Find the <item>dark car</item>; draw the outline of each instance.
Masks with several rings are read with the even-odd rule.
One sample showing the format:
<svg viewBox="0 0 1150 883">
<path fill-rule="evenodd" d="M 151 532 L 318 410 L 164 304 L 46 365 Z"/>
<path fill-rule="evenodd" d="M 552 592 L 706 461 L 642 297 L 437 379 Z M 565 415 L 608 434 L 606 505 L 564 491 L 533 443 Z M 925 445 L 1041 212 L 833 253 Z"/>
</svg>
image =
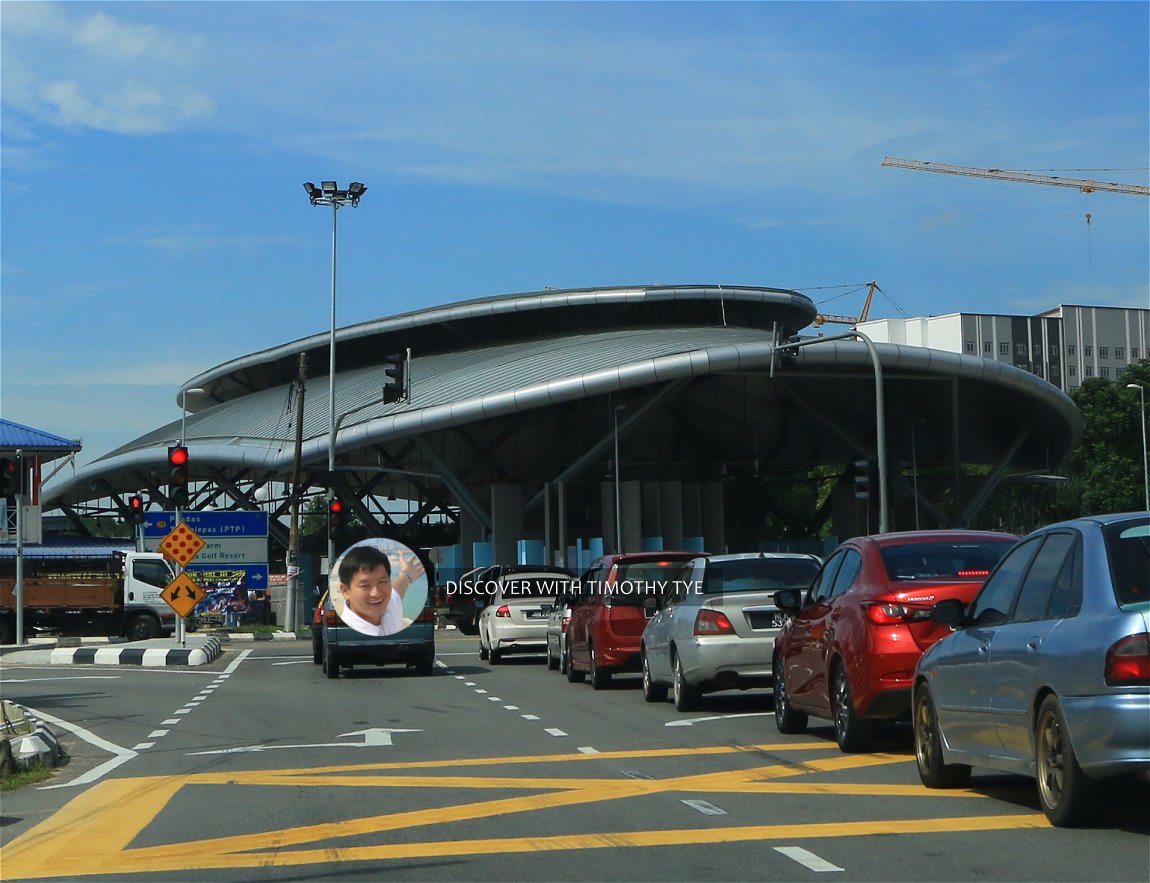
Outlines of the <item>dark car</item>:
<svg viewBox="0 0 1150 883">
<path fill-rule="evenodd" d="M 705 553 L 694 552 L 650 552 L 603 556 L 593 563 L 581 581 L 577 594 L 571 601 L 571 616 L 568 626 L 566 645 L 566 676 L 571 683 L 583 682 L 588 675 L 595 690 L 608 686 L 614 672 L 640 671 L 641 638 L 653 609 L 643 606 L 647 597 L 661 597 L 669 589 L 685 563 Z"/>
<path fill-rule="evenodd" d="M 803 732 L 809 716 L 833 720 L 838 747 L 845 752 L 869 750 L 874 722 L 909 719 L 914 669 L 923 652 L 950 632 L 932 620 L 931 609 L 938 600 L 955 599 L 968 604 L 998 562 L 1019 538 L 1014 535 L 994 532 L 952 530 L 893 533 L 850 539 L 833 552 L 808 590 L 786 589 L 775 593 L 776 605 L 789 617 L 775 641 L 773 661 L 776 726 L 782 734 Z"/>
<path fill-rule="evenodd" d="M 349 668 L 355 665 L 375 665 L 402 664 L 422 675 L 431 675 L 435 660 L 435 609 L 429 602 L 412 624 L 393 634 L 381 636 L 366 635 L 346 625 L 333 605 L 329 593 L 325 593 L 320 605 L 322 609 L 322 646 L 321 663 L 328 678 L 339 678 L 340 667 Z"/>
</svg>

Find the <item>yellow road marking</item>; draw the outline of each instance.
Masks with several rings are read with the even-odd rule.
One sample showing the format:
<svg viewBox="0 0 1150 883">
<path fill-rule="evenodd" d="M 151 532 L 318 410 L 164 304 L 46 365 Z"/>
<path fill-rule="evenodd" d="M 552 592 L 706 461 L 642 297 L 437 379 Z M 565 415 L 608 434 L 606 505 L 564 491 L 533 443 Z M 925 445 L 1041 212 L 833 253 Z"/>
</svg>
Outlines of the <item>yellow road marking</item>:
<svg viewBox="0 0 1150 883">
<path fill-rule="evenodd" d="M 318 845 L 333 840 L 553 808 L 672 792 L 930 796 L 935 793 L 921 787 L 793 781 L 796 777 L 908 761 L 901 755 L 841 755 L 788 765 L 777 764 L 660 779 L 495 777 L 450 775 L 411 775 L 410 770 L 521 763 L 557 763 L 611 757 L 605 753 L 398 763 L 107 780 L 78 796 L 53 816 L 12 842 L 3 851 L 4 879 L 184 871 L 195 869 L 306 865 L 333 862 L 537 852 L 541 851 L 882 834 L 1016 829 L 1048 826 L 1042 814 L 727 827 L 575 834 L 551 837 L 456 839 L 357 846 Z M 537 793 L 424 809 L 408 810 L 277 830 L 146 847 L 130 846 L 185 786 L 439 788 L 533 791 Z M 612 753 L 625 759 L 774 751 L 776 746 L 718 746 L 701 749 L 674 749 Z M 955 791 L 946 795 L 977 797 L 975 792 Z M 823 746 L 787 745 L 787 750 L 819 748 Z M 379 775 L 386 770 L 402 770 L 395 775 Z"/>
</svg>

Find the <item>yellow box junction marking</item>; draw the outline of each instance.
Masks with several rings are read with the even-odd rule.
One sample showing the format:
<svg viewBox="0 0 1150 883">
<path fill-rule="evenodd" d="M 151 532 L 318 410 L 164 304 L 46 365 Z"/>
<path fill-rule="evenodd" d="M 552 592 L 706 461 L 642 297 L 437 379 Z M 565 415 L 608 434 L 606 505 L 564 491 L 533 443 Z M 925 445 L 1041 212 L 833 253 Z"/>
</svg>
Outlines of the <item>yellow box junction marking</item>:
<svg viewBox="0 0 1150 883">
<path fill-rule="evenodd" d="M 1050 827 L 1042 813 L 962 817 L 601 832 L 552 836 L 434 840 L 349 847 L 330 844 L 333 840 L 553 808 L 668 793 L 774 793 L 778 794 L 984 797 L 970 790 L 934 792 L 917 785 L 861 785 L 794 781 L 806 775 L 906 762 L 904 754 L 842 755 L 791 764 L 777 764 L 657 779 L 460 775 L 458 768 L 764 752 L 818 750 L 821 746 L 786 744 L 604 752 L 596 755 L 574 754 L 454 759 L 106 780 L 87 791 L 3 849 L 4 879 L 29 879 L 108 874 L 187 872 L 197 869 L 300 866 L 326 863 L 543 852 L 547 851 L 859 836 L 870 835 L 984 831 Z M 185 786 L 241 787 L 323 787 L 518 790 L 538 793 L 425 809 L 407 810 L 278 830 L 135 848 L 130 846 Z M 453 769 L 452 774 L 412 774 L 412 770 L 438 770 Z"/>
</svg>

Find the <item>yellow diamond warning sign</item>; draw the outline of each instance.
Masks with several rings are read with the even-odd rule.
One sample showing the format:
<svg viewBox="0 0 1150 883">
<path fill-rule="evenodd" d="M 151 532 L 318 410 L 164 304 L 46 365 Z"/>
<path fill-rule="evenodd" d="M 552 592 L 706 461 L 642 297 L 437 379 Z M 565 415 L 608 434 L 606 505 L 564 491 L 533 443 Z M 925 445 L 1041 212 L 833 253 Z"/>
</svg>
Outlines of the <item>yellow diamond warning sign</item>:
<svg viewBox="0 0 1150 883">
<path fill-rule="evenodd" d="M 190 615 L 195 607 L 205 596 L 203 589 L 196 584 L 186 573 L 182 573 L 166 587 L 161 594 L 162 599 L 169 604 L 180 617 L 186 617 Z"/>
<path fill-rule="evenodd" d="M 183 566 L 184 566 L 202 550 L 206 544 L 204 540 L 184 522 L 181 522 L 159 543 L 158 549 Z"/>
</svg>

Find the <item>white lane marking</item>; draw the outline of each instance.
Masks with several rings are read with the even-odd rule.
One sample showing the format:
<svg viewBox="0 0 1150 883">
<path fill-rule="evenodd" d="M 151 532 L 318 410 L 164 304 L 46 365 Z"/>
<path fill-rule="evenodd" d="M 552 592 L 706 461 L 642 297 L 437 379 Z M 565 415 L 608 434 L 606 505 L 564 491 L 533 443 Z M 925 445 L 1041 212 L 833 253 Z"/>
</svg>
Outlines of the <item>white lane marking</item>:
<svg viewBox="0 0 1150 883">
<path fill-rule="evenodd" d="M 449 653 L 438 653 L 437 656 L 472 656 L 476 655 L 472 652 L 453 652 Z"/>
<path fill-rule="evenodd" d="M 563 737 L 569 735 L 560 729 L 556 728 L 545 728 L 545 732 L 553 736 L 558 737 Z"/>
<path fill-rule="evenodd" d="M 27 709 L 34 717 L 69 731 L 81 739 L 116 756 L 86 772 L 70 782 L 40 787 L 36 790 L 45 790 L 82 785 L 95 781 L 122 764 L 137 756 L 136 751 L 112 743 L 77 725 L 40 711 Z"/>
<path fill-rule="evenodd" d="M 519 706 L 511 705 L 503 705 L 504 709 L 509 710 L 515 711 L 519 710 Z"/>
<path fill-rule="evenodd" d="M 586 754 L 594 754 L 601 753 L 593 747 L 588 746 L 577 747 L 578 752 Z"/>
<path fill-rule="evenodd" d="M 476 686 L 475 682 L 465 681 L 464 685 L 473 687 Z"/>
<path fill-rule="evenodd" d="M 228 678 L 253 651 L 252 649 L 248 649 L 241 652 L 233 662 L 229 664 L 229 665 L 220 676 L 222 678 Z"/>
<path fill-rule="evenodd" d="M 803 865 L 810 870 L 817 872 L 840 872 L 845 870 L 823 859 L 819 856 L 801 847 L 774 847 L 775 851 Z"/>
<path fill-rule="evenodd" d="M 184 715 L 189 713 L 191 709 L 186 708 L 182 708 L 174 712 L 174 714 L 179 715 Z"/>
<path fill-rule="evenodd" d="M 302 659 L 278 662 L 272 662 L 272 666 L 281 666 L 307 664 L 309 662 L 315 662 L 310 657 Z"/>
<path fill-rule="evenodd" d="M 465 680 L 467 676 L 459 675 L 455 675 L 455 679 L 461 680 Z"/>
<path fill-rule="evenodd" d="M 477 689 L 473 692 L 475 692 L 478 694 L 487 694 L 488 691 L 484 689 Z"/>
<path fill-rule="evenodd" d="M 333 747 L 338 748 L 393 746 L 392 733 L 422 732 L 418 729 L 392 728 L 371 728 L 363 730 L 340 734 L 337 738 L 344 738 L 352 736 L 364 736 L 364 742 L 352 742 L 282 745 L 260 745 L 242 746 L 226 749 L 194 752 L 189 756 L 251 753 L 280 749 L 319 748 Z"/>
<path fill-rule="evenodd" d="M 504 701 L 499 697 L 491 696 L 487 696 L 488 701 L 499 702 Z"/>
<path fill-rule="evenodd" d="M 163 729 L 161 730 L 155 730 L 150 733 L 148 737 L 150 739 L 154 739 L 161 738 L 168 734 L 169 730 Z"/>
<path fill-rule="evenodd" d="M 153 747 L 155 743 L 153 742 L 143 742 L 133 746 L 133 751 L 139 751 L 147 749 Z"/>
<path fill-rule="evenodd" d="M 14 679 L 6 678 L 0 683 L 7 684 L 32 683 L 50 681 L 84 680 L 97 679 L 118 679 L 122 676 L 116 675 L 87 675 L 85 676 L 72 676 L 37 678 L 30 678 Z"/>
<path fill-rule="evenodd" d="M 165 720 L 161 722 L 161 725 L 169 726 L 178 724 L 180 721 L 177 719 L 171 718 Z"/>
<path fill-rule="evenodd" d="M 531 714 L 523 714 L 522 717 L 527 720 L 538 720 L 540 719 L 537 715 Z"/>
<path fill-rule="evenodd" d="M 749 717 L 766 716 L 773 716 L 774 712 L 762 712 L 758 713 L 741 713 L 711 716 L 696 718 L 667 721 L 665 727 L 682 727 L 691 726 L 697 723 L 719 720 Z"/>
<path fill-rule="evenodd" d="M 726 815 L 726 811 L 704 800 L 698 799 L 683 799 L 681 802 L 693 809 L 705 815 Z"/>
</svg>

